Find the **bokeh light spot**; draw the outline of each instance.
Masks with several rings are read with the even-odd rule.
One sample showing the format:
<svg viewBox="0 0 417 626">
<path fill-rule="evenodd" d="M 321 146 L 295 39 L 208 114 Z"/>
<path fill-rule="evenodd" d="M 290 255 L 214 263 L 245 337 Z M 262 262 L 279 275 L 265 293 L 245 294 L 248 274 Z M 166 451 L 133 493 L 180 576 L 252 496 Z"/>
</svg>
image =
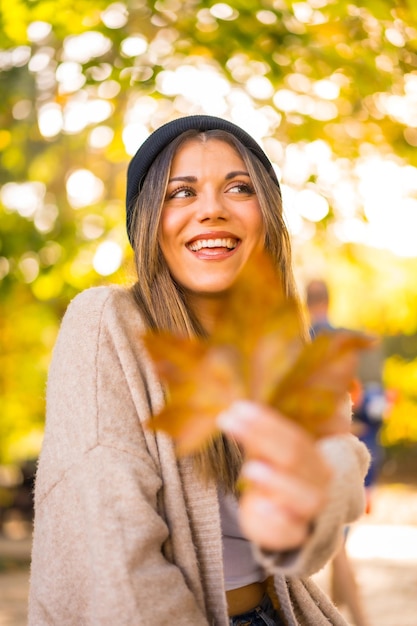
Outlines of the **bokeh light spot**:
<svg viewBox="0 0 417 626">
<path fill-rule="evenodd" d="M 99 245 L 93 259 L 93 266 L 96 272 L 103 276 L 107 276 L 112 274 L 118 270 L 122 262 L 123 254 L 121 247 L 115 242 L 109 241 L 105 241 Z"/>
<path fill-rule="evenodd" d="M 94 203 L 100 200 L 104 191 L 104 185 L 102 180 L 97 177 L 90 171 L 86 169 L 80 169 L 71 173 L 67 180 L 66 187 L 68 199 L 72 207 L 76 209 L 84 207 Z"/>
</svg>

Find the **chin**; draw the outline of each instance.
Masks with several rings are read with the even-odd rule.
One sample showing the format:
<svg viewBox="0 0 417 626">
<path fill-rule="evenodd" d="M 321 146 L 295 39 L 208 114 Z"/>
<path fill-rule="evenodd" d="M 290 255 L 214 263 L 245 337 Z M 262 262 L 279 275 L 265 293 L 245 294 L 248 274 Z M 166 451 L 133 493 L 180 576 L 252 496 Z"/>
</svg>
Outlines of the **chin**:
<svg viewBox="0 0 417 626">
<path fill-rule="evenodd" d="M 205 284 L 200 283 L 197 285 L 192 285 L 185 287 L 185 291 L 190 295 L 195 297 L 202 298 L 212 299 L 221 298 L 223 294 L 227 293 L 233 285 L 234 281 L 223 281 L 220 285 L 218 281 L 214 284 L 209 283 Z"/>
</svg>

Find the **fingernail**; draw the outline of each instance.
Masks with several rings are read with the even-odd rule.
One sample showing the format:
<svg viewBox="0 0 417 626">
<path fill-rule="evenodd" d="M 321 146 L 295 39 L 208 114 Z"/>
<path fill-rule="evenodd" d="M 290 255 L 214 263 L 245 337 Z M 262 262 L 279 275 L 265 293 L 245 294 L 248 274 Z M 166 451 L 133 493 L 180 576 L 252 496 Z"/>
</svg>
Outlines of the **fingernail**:
<svg viewBox="0 0 417 626">
<path fill-rule="evenodd" d="M 268 465 L 259 461 L 249 461 L 243 464 L 241 475 L 246 479 L 251 481 L 258 482 L 262 483 L 268 481 L 272 474 L 271 469 Z"/>
<path fill-rule="evenodd" d="M 257 512 L 259 516 L 268 516 L 276 515 L 277 511 L 277 507 L 271 500 L 264 498 L 257 498 L 253 505 Z"/>
<path fill-rule="evenodd" d="M 219 414 L 217 418 L 217 424 L 220 429 L 235 434 L 241 432 L 246 429 L 246 424 L 254 419 L 255 411 L 254 407 L 251 402 L 242 400 L 234 402 L 229 408 Z"/>
</svg>

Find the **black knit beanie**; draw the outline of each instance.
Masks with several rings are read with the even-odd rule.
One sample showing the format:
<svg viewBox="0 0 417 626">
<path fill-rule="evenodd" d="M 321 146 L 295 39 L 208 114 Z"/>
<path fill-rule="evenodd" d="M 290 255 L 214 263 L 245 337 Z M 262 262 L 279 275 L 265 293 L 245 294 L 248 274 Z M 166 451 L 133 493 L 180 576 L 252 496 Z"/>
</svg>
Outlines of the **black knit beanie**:
<svg viewBox="0 0 417 626">
<path fill-rule="evenodd" d="M 131 230 L 134 205 L 150 167 L 158 155 L 170 142 L 183 133 L 189 130 L 196 130 L 202 132 L 210 130 L 223 130 L 233 135 L 260 160 L 279 189 L 279 184 L 271 163 L 267 156 L 256 141 L 245 131 L 235 124 L 221 118 L 204 115 L 195 115 L 179 118 L 169 122 L 160 127 L 149 136 L 140 147 L 130 162 L 127 173 L 126 213 L 127 232 L 130 242 L 133 243 L 133 234 Z"/>
</svg>

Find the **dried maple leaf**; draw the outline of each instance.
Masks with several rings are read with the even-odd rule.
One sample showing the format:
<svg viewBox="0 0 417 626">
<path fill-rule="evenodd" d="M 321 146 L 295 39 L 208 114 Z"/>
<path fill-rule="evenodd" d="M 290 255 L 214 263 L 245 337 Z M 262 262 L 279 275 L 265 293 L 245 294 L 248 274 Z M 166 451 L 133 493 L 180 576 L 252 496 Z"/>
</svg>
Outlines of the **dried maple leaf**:
<svg viewBox="0 0 417 626">
<path fill-rule="evenodd" d="M 343 330 L 320 334 L 312 343 L 306 345 L 291 369 L 283 377 L 268 400 L 269 404 L 288 417 L 292 418 L 314 435 L 317 431 L 319 425 L 329 419 L 344 396 L 350 388 L 356 365 L 356 356 L 359 350 L 368 348 L 373 340 L 369 337 L 360 333 Z"/>
<path fill-rule="evenodd" d="M 245 398 L 269 404 L 300 424 L 314 434 L 322 422 L 330 417 L 347 391 L 354 372 L 354 356 L 359 349 L 369 346 L 369 339 L 361 335 L 344 331 L 321 336 L 311 344 L 303 339 L 303 325 L 296 301 L 284 295 L 283 287 L 268 255 L 262 254 L 247 263 L 238 279 L 225 297 L 223 314 L 209 338 L 179 338 L 169 333 L 148 331 L 143 338 L 161 379 L 167 386 L 167 405 L 149 422 L 150 428 L 163 430 L 175 438 L 178 454 L 190 453 L 201 448 L 217 433 L 216 421 L 217 415 L 235 400 Z"/>
<path fill-rule="evenodd" d="M 236 351 L 226 346 L 217 346 L 201 339 L 193 339 L 179 338 L 167 333 L 146 333 L 145 342 L 163 382 L 167 383 L 167 399 L 165 407 L 148 423 L 151 428 L 163 430 L 172 436 L 177 442 L 178 453 L 186 453 L 203 446 L 216 431 L 215 422 L 216 416 L 232 402 L 246 394 L 241 380 Z"/>
</svg>

